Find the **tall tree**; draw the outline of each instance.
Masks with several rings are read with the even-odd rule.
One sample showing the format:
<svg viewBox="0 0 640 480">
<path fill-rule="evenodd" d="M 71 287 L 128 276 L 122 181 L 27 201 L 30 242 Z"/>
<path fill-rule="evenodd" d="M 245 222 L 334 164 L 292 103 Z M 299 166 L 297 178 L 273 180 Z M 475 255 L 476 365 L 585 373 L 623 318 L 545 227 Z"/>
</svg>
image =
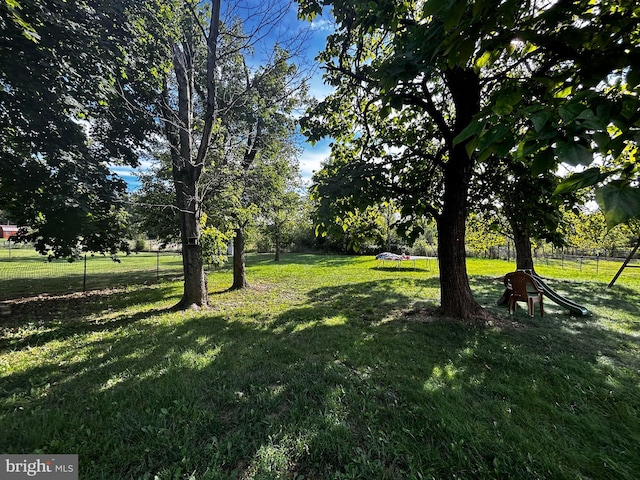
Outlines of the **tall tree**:
<svg viewBox="0 0 640 480">
<path fill-rule="evenodd" d="M 34 241 L 38 250 L 44 252 L 51 250 L 58 256 L 68 256 L 78 248 L 96 251 L 112 251 L 123 246 L 125 224 L 121 201 L 127 185 L 110 171 L 109 166 L 117 163 L 133 165 L 137 162 L 137 150 L 154 129 L 153 122 L 130 107 L 129 103 L 146 94 L 135 74 L 134 65 L 127 61 L 125 52 L 136 42 L 136 28 L 128 15 L 141 9 L 138 2 L 125 0 L 116 4 L 105 0 L 88 0 L 84 2 L 71 2 L 23 0 L 19 2 L 0 1 L 0 132 L 0 205 L 21 225 L 27 228 L 21 234 L 25 240 Z"/>
<path fill-rule="evenodd" d="M 203 25 L 204 12 L 198 12 L 191 2 L 177 6 L 175 14 L 179 25 L 174 35 L 167 38 L 172 67 L 171 77 L 175 82 L 175 91 L 170 86 L 169 77 L 165 78 L 161 106 L 163 115 L 164 133 L 169 145 L 172 164 L 172 174 L 180 225 L 184 279 L 183 296 L 177 307 L 184 308 L 193 306 L 202 307 L 208 304 L 207 278 L 205 273 L 200 238 L 201 233 L 202 195 L 199 182 L 204 168 L 208 163 L 207 155 L 218 114 L 216 98 L 216 85 L 217 52 L 220 21 L 220 0 L 212 0 L 210 6 L 208 28 Z M 198 62 L 203 62 L 204 68 L 200 70 Z M 196 118 L 198 107 L 202 113 Z"/>
<path fill-rule="evenodd" d="M 183 255 L 184 293 L 176 308 L 205 307 L 208 302 L 207 284 L 200 241 L 202 226 L 201 218 L 208 198 L 226 188 L 224 178 L 229 169 L 229 158 L 238 158 L 238 141 L 228 127 L 230 118 L 237 118 L 235 113 L 250 104 L 257 87 L 252 82 L 244 82 L 246 72 L 254 73 L 252 68 L 244 69 L 246 65 L 263 62 L 275 68 L 286 61 L 253 57 L 257 42 L 266 41 L 286 13 L 289 6 L 282 2 L 270 2 L 248 6 L 241 11 L 252 21 L 247 32 L 233 11 L 238 5 L 227 5 L 224 13 L 220 1 L 202 2 L 191 0 L 146 0 L 146 10 L 136 18 L 140 32 L 138 46 L 151 60 L 145 65 L 151 85 L 157 77 L 162 85 L 161 92 L 151 104 L 139 104 L 139 109 L 153 112 L 162 127 L 171 159 L 171 168 Z M 299 47 L 300 35 L 283 39 L 289 48 Z M 266 76 L 268 69 L 264 69 L 260 76 Z M 288 60 L 294 52 L 289 50 Z"/>
<path fill-rule="evenodd" d="M 243 288 L 247 286 L 245 262 L 245 228 L 268 209 L 276 197 L 282 193 L 285 181 L 297 173 L 297 151 L 294 140 L 296 123 L 292 112 L 302 104 L 306 89 L 304 80 L 298 68 L 291 63 L 291 54 L 276 46 L 272 60 L 267 64 L 252 70 L 245 60 L 241 58 L 241 82 L 232 82 L 229 86 L 235 89 L 241 87 L 242 102 L 231 102 L 234 106 L 227 110 L 228 114 L 222 121 L 226 137 L 224 157 L 229 196 L 235 201 L 232 211 L 234 227 L 234 278 L 232 288 Z M 233 94 L 227 98 L 234 98 Z"/>
<path fill-rule="evenodd" d="M 279 189 L 279 195 L 275 196 L 267 206 L 264 217 L 263 226 L 263 230 L 266 235 L 273 242 L 274 252 L 274 262 L 280 262 L 284 247 L 290 242 L 291 232 L 294 226 L 295 214 L 301 207 L 301 200 L 299 195 L 295 190 L 285 187 Z"/>
<path fill-rule="evenodd" d="M 327 39 L 327 47 L 321 58 L 325 65 L 327 80 L 336 87 L 336 94 L 323 101 L 309 116 L 307 130 L 311 139 L 326 135 L 334 137 L 333 167 L 346 177 L 342 184 L 348 188 L 344 205 L 357 206 L 388 199 L 398 199 L 405 220 L 428 213 L 436 219 L 438 228 L 441 295 L 441 314 L 451 317 L 474 318 L 483 314 L 471 292 L 465 265 L 465 223 L 468 206 L 468 189 L 476 160 L 463 143 L 454 143 L 454 139 L 465 129 L 481 108 L 481 86 L 479 74 L 468 60 L 474 45 L 462 52 L 448 52 L 448 39 L 458 28 L 456 21 L 468 10 L 464 5 L 459 14 L 430 10 L 430 1 L 422 8 L 402 2 L 386 2 L 374 5 L 332 1 L 321 2 L 305 1 L 301 3 L 301 13 L 312 15 L 324 5 L 331 4 L 338 27 L 336 32 Z M 320 201 L 332 201 L 317 185 Z M 475 26 L 481 25 L 481 19 L 477 19 Z"/>
<path fill-rule="evenodd" d="M 626 251 L 637 242 L 640 233 L 637 222 L 630 225 L 620 224 L 612 228 L 607 228 L 605 216 L 601 211 L 592 211 L 578 210 L 564 212 L 565 219 L 564 226 L 568 246 L 587 254 L 608 256 L 612 257 L 626 255 Z"/>
<path fill-rule="evenodd" d="M 354 172 L 359 169 L 364 180 L 379 191 L 401 190 L 406 210 L 429 211 L 438 222 L 442 313 L 469 318 L 480 311 L 469 290 L 464 263 L 463 241 L 469 179 L 476 162 L 485 162 L 492 154 L 509 162 L 527 160 L 535 176 L 564 160 L 577 166 L 594 160 L 586 145 L 595 144 L 602 151 L 617 157 L 637 133 L 637 56 L 638 52 L 637 9 L 632 2 L 597 1 L 541 2 L 498 1 L 478 2 L 428 0 L 420 5 L 391 0 L 377 3 L 354 4 L 337 0 L 300 0 L 301 15 L 312 16 L 330 5 L 337 21 L 338 31 L 327 39 L 327 47 L 321 58 L 327 69 L 326 78 L 338 87 L 336 95 L 322 103 L 315 113 L 325 123 L 310 121 L 311 139 L 327 134 L 337 139 L 334 156 Z M 627 195 L 625 204 L 640 205 L 628 179 L 612 186 Z M 346 121 L 332 119 L 331 111 L 357 110 L 359 114 Z M 425 177 L 436 183 L 439 194 L 433 203 L 426 187 Z M 595 176 L 592 171 L 577 179 L 584 184 Z M 349 138 L 342 130 L 353 132 Z"/>
<path fill-rule="evenodd" d="M 515 247 L 517 269 L 535 270 L 532 244 L 533 240 L 546 241 L 561 247 L 564 243 L 562 232 L 563 212 L 580 202 L 575 194 L 560 197 L 553 194 L 560 180 L 552 172 L 543 172 L 533 176 L 530 163 L 523 161 L 515 162 L 491 156 L 478 168 L 474 179 L 471 198 L 475 210 L 488 214 L 495 212 L 498 226 L 500 219 L 504 219 L 508 225 L 507 231 L 512 239 Z"/>
</svg>

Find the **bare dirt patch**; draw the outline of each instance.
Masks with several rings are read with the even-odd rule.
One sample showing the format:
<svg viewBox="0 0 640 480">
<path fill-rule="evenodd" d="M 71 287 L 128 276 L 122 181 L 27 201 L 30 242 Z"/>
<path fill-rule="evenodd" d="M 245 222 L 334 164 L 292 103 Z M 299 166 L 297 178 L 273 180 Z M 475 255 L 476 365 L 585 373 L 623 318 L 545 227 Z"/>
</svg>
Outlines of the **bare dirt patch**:
<svg viewBox="0 0 640 480">
<path fill-rule="evenodd" d="M 125 293 L 126 288 L 108 288 L 94 291 L 50 295 L 42 294 L 37 296 L 21 298 L 2 302 L 7 312 L 2 318 L 2 327 L 18 326 L 26 321 L 42 323 L 55 320 L 69 320 L 80 317 L 96 310 L 105 300 L 114 295 Z"/>
</svg>

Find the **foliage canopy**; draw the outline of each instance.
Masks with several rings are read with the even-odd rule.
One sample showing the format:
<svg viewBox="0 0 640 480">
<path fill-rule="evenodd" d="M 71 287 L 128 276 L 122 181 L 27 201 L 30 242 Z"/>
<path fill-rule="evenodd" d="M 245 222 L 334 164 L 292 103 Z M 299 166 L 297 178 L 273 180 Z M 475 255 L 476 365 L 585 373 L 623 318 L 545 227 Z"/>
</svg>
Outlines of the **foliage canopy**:
<svg viewBox="0 0 640 480">
<path fill-rule="evenodd" d="M 126 224 L 121 203 L 126 184 L 109 170 L 109 165 L 136 165 L 139 148 L 154 129 L 153 122 L 129 106 L 135 98 L 146 95 L 146 89 L 141 88 L 129 47 L 136 42 L 136 29 L 129 16 L 141 7 L 136 1 L 111 2 L 102 0 L 67 2 L 26 0 L 19 2 L 0 2 L 0 62 L 3 66 L 0 76 L 0 203 L 14 221 L 25 227 L 21 237 L 36 242 L 37 250 L 44 252 L 50 249 L 58 256 L 70 255 L 79 247 L 85 250 L 113 251 L 121 246 Z"/>
</svg>

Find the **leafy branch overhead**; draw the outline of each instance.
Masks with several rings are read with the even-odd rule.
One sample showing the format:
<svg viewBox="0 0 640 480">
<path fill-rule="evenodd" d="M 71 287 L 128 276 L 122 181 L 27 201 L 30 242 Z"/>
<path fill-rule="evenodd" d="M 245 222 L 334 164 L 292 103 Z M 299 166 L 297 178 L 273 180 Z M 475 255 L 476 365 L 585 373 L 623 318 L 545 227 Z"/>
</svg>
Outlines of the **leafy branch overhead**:
<svg viewBox="0 0 640 480">
<path fill-rule="evenodd" d="M 640 62 L 639 31 L 640 9 L 631 2 L 596 1 L 558 2 L 536 10 L 536 4 L 512 26 L 504 24 L 493 38 L 479 43 L 479 58 L 475 63 L 476 68 L 486 70 L 489 78 L 499 61 L 510 65 L 507 76 L 493 76 L 497 86 L 488 105 L 455 141 L 460 142 L 474 139 L 466 145 L 478 153 L 481 160 L 493 154 L 513 156 L 515 160 L 530 162 L 533 175 L 555 170 L 559 164 L 580 168 L 592 167 L 570 176 L 559 185 L 555 193 L 560 194 L 596 185 L 600 207 L 604 210 L 609 227 L 639 216 L 638 192 L 637 148 L 640 137 Z M 500 39 L 509 41 L 507 50 L 500 44 Z"/>
</svg>

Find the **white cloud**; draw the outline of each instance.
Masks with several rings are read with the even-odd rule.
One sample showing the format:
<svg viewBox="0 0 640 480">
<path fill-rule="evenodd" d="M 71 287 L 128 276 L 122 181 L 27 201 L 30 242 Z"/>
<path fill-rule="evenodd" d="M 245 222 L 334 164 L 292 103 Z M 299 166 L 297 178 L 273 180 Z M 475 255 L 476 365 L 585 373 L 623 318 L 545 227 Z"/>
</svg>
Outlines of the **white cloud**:
<svg viewBox="0 0 640 480">
<path fill-rule="evenodd" d="M 327 143 L 320 142 L 314 146 L 307 144 L 304 145 L 304 151 L 299 159 L 300 173 L 305 181 L 309 181 L 311 178 L 314 172 L 320 170 L 322 162 L 326 161 L 330 155 L 330 148 Z"/>
<path fill-rule="evenodd" d="M 320 18 L 316 18 L 311 23 L 311 29 L 315 31 L 325 32 L 334 31 L 335 29 L 335 23 L 333 19 L 329 20 Z"/>
</svg>

